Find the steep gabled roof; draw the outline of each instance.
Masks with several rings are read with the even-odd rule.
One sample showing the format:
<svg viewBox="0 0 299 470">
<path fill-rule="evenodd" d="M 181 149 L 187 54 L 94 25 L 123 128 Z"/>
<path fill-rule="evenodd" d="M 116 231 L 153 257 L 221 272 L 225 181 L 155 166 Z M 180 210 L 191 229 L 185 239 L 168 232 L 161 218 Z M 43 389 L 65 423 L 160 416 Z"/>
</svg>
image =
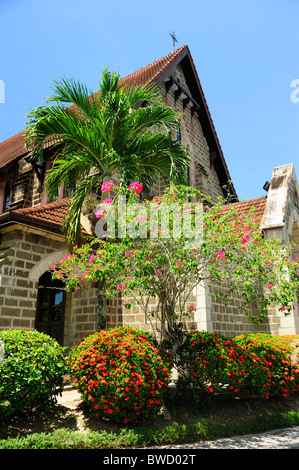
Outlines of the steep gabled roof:
<svg viewBox="0 0 299 470">
<path fill-rule="evenodd" d="M 0 170 L 8 166 L 13 162 L 21 158 L 29 152 L 25 148 L 25 142 L 24 131 L 22 131 L 17 134 L 6 140 L 0 143 Z"/>
<path fill-rule="evenodd" d="M 176 50 L 165 56 L 148 65 L 129 75 L 120 80 L 120 84 L 123 85 L 144 86 L 148 86 L 158 81 L 161 76 L 166 72 L 168 72 L 170 67 L 174 64 L 176 65 L 178 59 L 182 58 L 182 53 L 188 49 L 186 45 Z"/>
<path fill-rule="evenodd" d="M 197 111 L 203 130 L 204 134 L 207 140 L 211 155 L 211 162 L 213 163 L 219 178 L 220 184 L 224 186 L 231 180 L 230 176 L 210 113 L 198 76 L 191 54 L 187 45 L 185 45 L 180 48 L 146 66 L 120 80 L 120 86 L 128 85 L 149 86 L 155 84 L 159 85 L 162 81 L 167 79 L 178 64 L 182 65 L 192 97 L 197 106 Z M 0 170 L 10 165 L 28 153 L 25 148 L 25 131 L 23 131 L 1 143 L 0 144 Z M 235 195 L 236 201 L 238 198 L 233 185 L 231 183 L 230 188 L 230 192 Z M 49 147 L 47 143 L 44 148 Z"/>
</svg>

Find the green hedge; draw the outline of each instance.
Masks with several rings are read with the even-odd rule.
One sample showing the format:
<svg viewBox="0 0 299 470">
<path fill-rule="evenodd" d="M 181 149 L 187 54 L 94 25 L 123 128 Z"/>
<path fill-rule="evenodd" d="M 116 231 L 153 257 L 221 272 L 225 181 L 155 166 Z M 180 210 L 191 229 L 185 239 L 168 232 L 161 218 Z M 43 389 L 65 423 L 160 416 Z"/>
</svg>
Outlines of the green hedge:
<svg viewBox="0 0 299 470">
<path fill-rule="evenodd" d="M 61 392 L 62 380 L 63 375 L 67 370 L 62 347 L 55 340 L 44 334 L 36 331 L 14 330 L 4 330 L 0 332 L 0 420 L 18 412 L 23 412 L 27 409 L 32 408 L 46 409 L 51 405 L 55 404 L 57 395 Z"/>
</svg>

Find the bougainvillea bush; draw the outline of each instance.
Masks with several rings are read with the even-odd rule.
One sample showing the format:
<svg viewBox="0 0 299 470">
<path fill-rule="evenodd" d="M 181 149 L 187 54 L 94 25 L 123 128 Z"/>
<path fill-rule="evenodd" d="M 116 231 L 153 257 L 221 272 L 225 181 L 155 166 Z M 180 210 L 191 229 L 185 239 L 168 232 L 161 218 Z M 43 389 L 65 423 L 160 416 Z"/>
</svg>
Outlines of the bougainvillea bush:
<svg viewBox="0 0 299 470">
<path fill-rule="evenodd" d="M 285 247 L 279 239 L 264 237 L 260 227 L 261 220 L 257 217 L 254 208 L 245 214 L 240 214 L 237 206 L 221 199 L 212 206 L 210 199 L 193 188 L 181 186 L 174 190 L 167 187 L 162 197 L 151 199 L 143 199 L 141 182 L 134 182 L 127 188 L 116 188 L 111 181 L 109 186 L 102 187 L 103 199 L 96 214 L 98 220 L 95 231 L 100 235 L 76 249 L 57 266 L 52 267 L 54 278 L 63 279 L 68 290 L 83 282 L 91 282 L 95 280 L 105 283 L 105 294 L 113 298 L 121 294 L 125 309 L 138 304 L 143 310 L 147 320 L 160 343 L 166 339 L 172 342 L 173 356 L 182 344 L 184 322 L 194 306 L 190 304 L 190 296 L 197 285 L 212 286 L 216 298 L 228 304 L 233 298 L 232 293 L 237 291 L 242 299 L 242 305 L 251 322 L 262 323 L 270 305 L 276 304 L 286 316 L 294 311 L 299 284 L 299 260 L 292 259 L 292 247 Z M 157 299 L 156 307 L 152 308 L 151 296 Z M 113 188 L 115 196 L 106 198 Z M 159 325 L 159 331 L 154 325 Z"/>
<path fill-rule="evenodd" d="M 23 412 L 27 409 L 38 408 L 41 410 L 45 410 L 56 403 L 56 398 L 62 389 L 63 376 L 67 371 L 63 348 L 53 339 L 46 335 L 36 331 L 14 330 L 5 330 L 0 332 L 0 420 L 18 412 Z"/>
<path fill-rule="evenodd" d="M 98 417 L 121 423 L 134 423 L 153 418 L 157 416 L 163 404 L 163 396 L 168 386 L 171 367 L 171 363 L 167 358 L 167 353 L 163 352 L 163 357 L 154 346 L 151 337 L 144 332 L 127 327 L 118 327 L 99 331 L 88 336 L 71 349 L 68 360 L 71 374 L 74 379 L 74 384 L 80 393 L 91 414 Z"/>
<path fill-rule="evenodd" d="M 282 396 L 286 397 L 299 390 L 299 335 L 294 335 L 274 336 L 267 334 L 251 334 L 241 335 L 233 339 L 246 350 L 252 352 L 259 356 L 263 361 L 271 374 L 271 379 L 270 396 Z"/>
<path fill-rule="evenodd" d="M 267 399 L 273 396 L 287 396 L 298 390 L 299 381 L 298 366 L 291 361 L 291 355 L 294 348 L 290 346 L 290 340 L 284 338 L 275 340 L 269 335 L 263 336 L 254 334 L 233 339 L 229 339 L 215 333 L 202 332 L 195 331 L 186 334 L 186 340 L 176 359 L 176 364 L 186 384 L 191 385 L 194 391 L 194 397 L 201 399 L 203 394 L 214 395 L 230 395 L 242 398 L 256 398 Z M 287 342 L 289 346 L 282 347 Z"/>
</svg>

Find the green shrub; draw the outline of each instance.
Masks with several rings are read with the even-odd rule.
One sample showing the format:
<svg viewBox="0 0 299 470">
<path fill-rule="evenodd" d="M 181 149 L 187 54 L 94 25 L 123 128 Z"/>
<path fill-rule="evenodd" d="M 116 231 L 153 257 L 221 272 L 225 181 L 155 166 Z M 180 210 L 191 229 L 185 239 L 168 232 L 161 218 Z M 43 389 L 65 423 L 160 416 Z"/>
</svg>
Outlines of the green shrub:
<svg viewBox="0 0 299 470">
<path fill-rule="evenodd" d="M 88 336 L 71 349 L 68 360 L 71 375 L 74 379 L 74 384 L 80 393 L 84 402 L 88 407 L 92 415 L 122 423 L 137 422 L 156 417 L 163 403 L 163 396 L 168 384 L 171 367 L 170 361 L 165 361 L 154 346 L 150 336 L 144 332 L 127 327 L 119 327 L 100 331 Z"/>
<path fill-rule="evenodd" d="M 0 336 L 0 420 L 8 416 L 18 412 L 22 412 L 26 409 L 37 407 L 43 411 L 56 402 L 56 396 L 61 392 L 62 377 L 66 370 L 66 365 L 62 347 L 53 339 L 46 335 L 36 331 L 14 330 L 2 330 Z"/>
<path fill-rule="evenodd" d="M 262 358 L 271 376 L 270 396 L 281 396 L 285 397 L 290 395 L 299 390 L 299 370 L 298 357 L 299 335 L 294 335 L 274 336 L 267 334 L 256 333 L 252 334 L 241 335 L 234 338 L 236 342 L 248 351 L 250 351 Z"/>
</svg>

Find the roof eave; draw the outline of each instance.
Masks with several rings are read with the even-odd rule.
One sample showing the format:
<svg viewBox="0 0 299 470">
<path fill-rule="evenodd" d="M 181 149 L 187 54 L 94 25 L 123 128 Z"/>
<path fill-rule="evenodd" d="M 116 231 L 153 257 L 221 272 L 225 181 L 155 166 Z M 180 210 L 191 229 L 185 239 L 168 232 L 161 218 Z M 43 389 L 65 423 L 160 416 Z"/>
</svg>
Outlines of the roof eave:
<svg viewBox="0 0 299 470">
<path fill-rule="evenodd" d="M 26 215 L 13 212 L 6 212 L 0 216 L 0 231 L 5 226 L 16 224 L 23 224 L 29 226 L 38 228 L 58 234 L 62 236 L 61 225 L 59 224 L 44 220 L 36 219 Z"/>
</svg>

